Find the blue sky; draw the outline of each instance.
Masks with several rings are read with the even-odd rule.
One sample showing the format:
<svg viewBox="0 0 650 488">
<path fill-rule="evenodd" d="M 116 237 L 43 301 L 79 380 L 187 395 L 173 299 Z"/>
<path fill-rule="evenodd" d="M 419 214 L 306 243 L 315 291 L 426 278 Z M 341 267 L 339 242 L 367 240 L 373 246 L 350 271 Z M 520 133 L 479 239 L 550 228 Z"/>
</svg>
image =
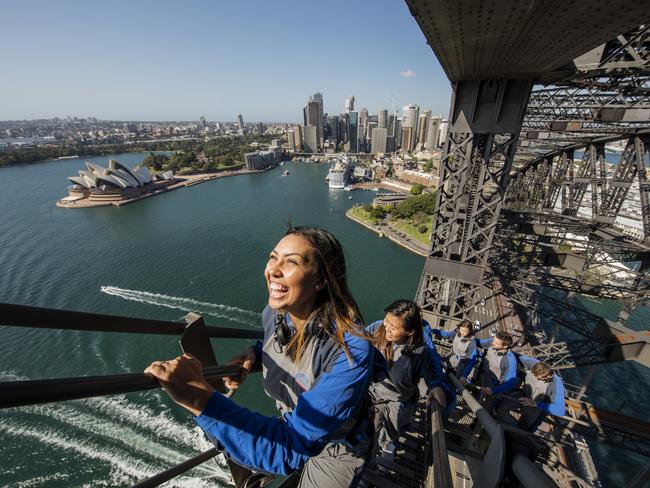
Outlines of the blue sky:
<svg viewBox="0 0 650 488">
<path fill-rule="evenodd" d="M 354 92 L 359 110 L 366 106 L 371 112 L 390 107 L 391 92 L 397 109 L 412 102 L 443 116 L 447 114 L 451 86 L 403 0 L 313 2 L 309 1 L 129 1 L 21 1 L 3 3 L 0 36 L 2 54 L 0 84 L 0 120 L 74 115 L 123 120 L 197 120 L 203 113 L 208 120 L 234 120 L 241 111 L 245 121 L 299 121 L 305 101 L 315 90 L 323 92 L 325 112 L 337 114 L 343 111 L 344 99 Z"/>
</svg>

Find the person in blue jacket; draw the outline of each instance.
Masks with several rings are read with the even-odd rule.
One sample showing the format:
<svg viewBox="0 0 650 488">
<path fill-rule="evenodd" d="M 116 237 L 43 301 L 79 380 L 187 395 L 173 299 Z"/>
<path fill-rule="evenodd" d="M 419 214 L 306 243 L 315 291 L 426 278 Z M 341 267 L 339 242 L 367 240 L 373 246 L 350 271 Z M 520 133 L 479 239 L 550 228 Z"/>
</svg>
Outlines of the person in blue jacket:
<svg viewBox="0 0 650 488">
<path fill-rule="evenodd" d="M 475 365 L 478 357 L 476 340 L 474 337 L 474 332 L 471 321 L 465 319 L 458 323 L 455 330 L 449 331 L 432 328 L 431 331 L 437 336 L 446 339 L 452 340 L 452 354 L 449 359 L 451 365 L 454 369 L 455 376 L 465 385 Z"/>
<path fill-rule="evenodd" d="M 241 365 L 241 376 L 225 379 L 226 387 L 236 389 L 250 371 L 262 369 L 264 391 L 276 401 L 281 417 L 267 417 L 238 405 L 209 386 L 202 377 L 200 361 L 186 355 L 164 362 L 156 361 L 145 371 L 156 377 L 174 400 L 194 414 L 198 424 L 209 436 L 224 448 L 231 460 L 256 472 L 285 475 L 301 469 L 299 487 L 344 487 L 357 485 L 370 450 L 373 433 L 369 418 L 367 392 L 373 371 L 373 348 L 363 329 L 361 313 L 348 288 L 344 255 L 340 243 L 327 231 L 311 227 L 291 227 L 270 253 L 264 274 L 269 296 L 262 318 L 265 339 L 231 361 Z"/>
<path fill-rule="evenodd" d="M 565 402 L 565 391 L 563 382 L 559 375 L 553 371 L 548 363 L 523 355 L 519 355 L 519 361 L 525 370 L 525 375 L 521 389 L 510 395 L 518 398 L 518 406 L 511 401 L 503 401 L 503 409 L 500 407 L 500 417 L 504 417 L 502 410 L 518 410 L 520 414 L 517 426 L 524 430 L 535 432 L 546 415 L 564 416 L 566 411 Z"/>
<path fill-rule="evenodd" d="M 445 381 L 441 366 L 430 352 L 424 341 L 423 322 L 419 307 L 411 300 L 401 299 L 395 301 L 385 308 L 385 316 L 383 320 L 377 321 L 367 327 L 366 331 L 371 334 L 373 344 L 386 360 L 386 377 L 371 384 L 369 390 L 374 412 L 375 436 L 375 449 L 379 454 L 392 456 L 401 430 L 408 424 L 415 410 L 419 394 L 419 381 L 423 380 L 428 390 L 427 396 L 436 400 L 443 409 L 446 403 L 445 392 L 441 386 Z"/>
<path fill-rule="evenodd" d="M 487 348 L 487 352 L 484 355 L 479 376 L 479 381 L 482 388 L 482 398 L 485 403 L 485 407 L 488 412 L 492 413 L 497 404 L 497 400 L 496 395 L 508 393 L 515 388 L 517 380 L 517 361 L 515 355 L 510 349 L 513 343 L 513 339 L 511 335 L 504 331 L 500 331 L 492 338 L 479 340 L 479 343 L 482 348 Z"/>
</svg>

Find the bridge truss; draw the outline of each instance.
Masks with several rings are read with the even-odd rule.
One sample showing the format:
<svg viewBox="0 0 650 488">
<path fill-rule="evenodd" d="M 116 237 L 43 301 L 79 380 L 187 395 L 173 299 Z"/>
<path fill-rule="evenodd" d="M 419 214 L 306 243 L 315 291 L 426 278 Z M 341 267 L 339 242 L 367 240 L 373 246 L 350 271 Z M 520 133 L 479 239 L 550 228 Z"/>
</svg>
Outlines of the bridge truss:
<svg viewBox="0 0 650 488">
<path fill-rule="evenodd" d="M 601 38 L 567 60 L 558 48 L 554 55 L 561 63 L 546 62 L 550 55 L 532 37 L 536 27 L 526 23 L 526 40 L 481 37 L 482 28 L 494 21 L 477 2 L 465 2 L 457 10 L 442 2 L 406 1 L 452 84 L 448 132 L 439 169 L 440 179 L 430 247 L 415 298 L 428 316 L 434 316 L 443 328 L 471 316 L 484 299 L 488 288 L 493 295 L 502 295 L 525 324 L 520 350 L 544 360 L 557 369 L 596 365 L 631 359 L 650 367 L 650 342 L 647 332 L 636 332 L 624 327 L 633 309 L 650 303 L 650 281 L 646 272 L 650 261 L 650 183 L 646 169 L 650 163 L 650 16 L 637 11 L 636 20 L 605 37 L 606 19 L 593 28 Z M 613 423 L 606 430 L 585 416 L 591 406 L 582 403 L 566 426 L 617 445 L 635 445 L 633 450 L 648 456 L 648 424 L 642 424 L 643 436 L 635 437 L 638 426 L 632 429 Z M 618 301 L 623 306 L 617 321 L 609 321 L 586 311 L 571 297 L 578 295 Z M 575 50 L 590 34 L 571 30 L 572 39 L 563 46 Z M 554 2 L 532 2 L 531 12 L 548 14 Z M 584 12 L 602 11 L 599 1 L 586 2 Z M 478 36 L 471 49 L 463 43 L 467 31 Z M 619 153 L 617 165 L 608 164 L 605 155 L 614 150 Z M 542 317 L 551 330 L 531 326 Z M 620 225 L 635 220 L 636 233 Z M 493 57 L 498 47 L 503 49 L 505 61 Z M 574 400 L 580 404 L 586 383 Z M 558 46 L 547 38 L 550 52 Z M 558 26 L 544 23 L 549 32 Z M 567 20 L 554 17 L 558 25 Z M 564 36 L 556 28 L 554 36 Z"/>
</svg>

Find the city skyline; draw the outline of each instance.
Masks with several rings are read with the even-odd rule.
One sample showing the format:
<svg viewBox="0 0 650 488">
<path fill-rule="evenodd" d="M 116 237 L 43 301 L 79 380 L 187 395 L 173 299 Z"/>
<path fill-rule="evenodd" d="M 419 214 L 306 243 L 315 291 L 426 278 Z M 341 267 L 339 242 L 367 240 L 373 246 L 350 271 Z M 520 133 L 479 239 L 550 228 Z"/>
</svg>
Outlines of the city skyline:
<svg viewBox="0 0 650 488">
<path fill-rule="evenodd" d="M 234 121 L 240 112 L 249 121 L 298 123 L 302 118 L 301 108 L 306 98 L 317 91 L 323 94 L 323 113 L 342 114 L 345 100 L 354 94 L 358 109 L 367 108 L 371 113 L 413 103 L 432 108 L 433 113 L 447 113 L 450 94 L 449 82 L 404 3 L 382 2 L 379 9 L 376 2 L 332 2 L 327 9 L 291 2 L 275 5 L 258 3 L 255 16 L 250 16 L 250 6 L 232 5 L 225 11 L 219 4 L 195 1 L 181 7 L 172 3 L 141 2 L 127 10 L 112 6 L 68 1 L 61 7 L 42 2 L 8 5 L 3 12 L 5 19 L 0 42 L 11 47 L 4 57 L 5 75 L 0 81 L 0 103 L 3 120 L 45 119 L 65 116 L 94 117 L 104 120 L 173 121 L 198 120 L 202 115 L 211 121 Z M 341 35 L 342 23 L 347 24 L 350 35 Z M 315 40 L 327 36 L 327 46 Z"/>
</svg>

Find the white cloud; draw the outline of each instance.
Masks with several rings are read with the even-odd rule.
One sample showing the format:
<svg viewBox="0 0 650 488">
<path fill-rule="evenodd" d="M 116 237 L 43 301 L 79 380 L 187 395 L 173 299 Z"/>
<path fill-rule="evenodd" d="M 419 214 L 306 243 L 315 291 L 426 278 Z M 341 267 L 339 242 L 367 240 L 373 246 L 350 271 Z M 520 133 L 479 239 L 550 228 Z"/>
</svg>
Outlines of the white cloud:
<svg viewBox="0 0 650 488">
<path fill-rule="evenodd" d="M 408 70 L 400 72 L 400 76 L 406 78 L 411 78 L 416 76 L 416 73 L 413 71 L 409 69 Z"/>
</svg>

